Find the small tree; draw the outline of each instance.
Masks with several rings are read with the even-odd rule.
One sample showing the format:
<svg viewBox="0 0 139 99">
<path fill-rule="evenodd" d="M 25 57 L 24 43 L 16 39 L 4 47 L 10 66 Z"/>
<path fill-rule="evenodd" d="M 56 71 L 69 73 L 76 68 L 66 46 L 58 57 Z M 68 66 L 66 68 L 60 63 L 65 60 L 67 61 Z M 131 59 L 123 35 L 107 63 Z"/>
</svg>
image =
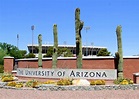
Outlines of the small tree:
<svg viewBox="0 0 139 99">
<path fill-rule="evenodd" d="M 26 58 L 25 57 L 27 53 L 27 51 L 25 50 L 19 50 L 22 56 L 22 58 Z"/>
<path fill-rule="evenodd" d="M 3 65 L 4 62 L 3 57 L 6 56 L 6 51 L 5 53 L 3 49 L 0 49 L 0 65 Z"/>
<path fill-rule="evenodd" d="M 16 46 L 9 44 L 5 43 L 1 43 L 0 41 L 0 49 L 4 51 L 4 53 L 7 53 L 5 54 L 13 57 L 17 59 L 24 58 L 26 53 L 28 52 L 25 50 L 19 50 Z"/>
<path fill-rule="evenodd" d="M 49 47 L 47 51 L 46 55 L 42 56 L 45 57 L 52 57 L 53 53 L 53 47 Z"/>
<path fill-rule="evenodd" d="M 70 49 L 66 48 L 58 48 L 58 56 L 68 57 L 72 57 L 73 55 Z"/>
<path fill-rule="evenodd" d="M 66 48 L 58 48 L 58 56 L 62 56 L 63 55 L 65 57 L 72 57 L 73 55 L 70 49 Z M 47 51 L 46 55 L 42 56 L 45 57 L 52 57 L 53 53 L 53 47 L 49 47 Z"/>
<path fill-rule="evenodd" d="M 100 49 L 97 55 L 98 56 L 110 56 L 110 52 L 105 48 L 101 48 L 103 49 Z"/>
</svg>

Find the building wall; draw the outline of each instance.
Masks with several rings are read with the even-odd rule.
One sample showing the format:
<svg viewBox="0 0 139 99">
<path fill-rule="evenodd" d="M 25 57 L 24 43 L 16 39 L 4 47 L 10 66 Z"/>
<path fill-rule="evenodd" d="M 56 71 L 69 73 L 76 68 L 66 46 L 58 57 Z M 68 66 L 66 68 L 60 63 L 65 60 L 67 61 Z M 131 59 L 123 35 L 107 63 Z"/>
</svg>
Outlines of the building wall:
<svg viewBox="0 0 139 99">
<path fill-rule="evenodd" d="M 116 69 L 117 67 L 117 65 L 116 58 L 112 57 L 97 57 L 93 58 L 83 58 L 83 69 Z M 123 69 L 124 67 L 123 73 L 124 71 L 124 77 L 127 78 L 133 79 L 133 73 L 135 73 L 139 72 L 139 57 L 127 57 L 129 58 L 124 58 L 124 62 L 123 67 L 124 65 Z M 68 69 L 76 69 L 76 58 L 74 57 L 70 58 L 58 58 L 57 67 L 57 68 Z M 32 59 L 20 59 L 16 60 L 18 61 L 18 68 L 38 68 L 38 59 L 36 58 Z M 43 68 L 51 68 L 52 66 L 52 59 L 50 58 L 44 58 L 43 61 Z M 13 65 L 5 64 L 5 63 L 9 63 L 7 59 L 6 60 L 4 59 L 4 71 L 10 70 L 10 69 L 14 67 L 10 67 Z M 11 64 L 13 64 L 12 61 Z"/>
</svg>

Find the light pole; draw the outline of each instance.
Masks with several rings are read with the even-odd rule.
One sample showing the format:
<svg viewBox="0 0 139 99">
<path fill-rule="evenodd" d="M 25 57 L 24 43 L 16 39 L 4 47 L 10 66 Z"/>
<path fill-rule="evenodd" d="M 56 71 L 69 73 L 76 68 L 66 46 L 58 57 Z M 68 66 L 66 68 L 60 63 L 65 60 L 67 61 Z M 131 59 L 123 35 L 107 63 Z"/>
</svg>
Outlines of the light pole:
<svg viewBox="0 0 139 99">
<path fill-rule="evenodd" d="M 19 36 L 19 34 L 17 34 L 17 48 L 18 48 Z"/>
<path fill-rule="evenodd" d="M 34 29 L 34 25 L 31 26 L 32 34 L 32 54 L 33 52 L 33 39 Z"/>
<path fill-rule="evenodd" d="M 94 43 L 92 41 L 91 45 L 92 47 L 91 54 L 93 57 L 93 47 Z"/>
<path fill-rule="evenodd" d="M 85 26 L 84 28 L 86 31 L 86 35 L 87 35 L 87 31 L 91 28 L 89 26 Z M 86 56 L 88 56 L 88 52 L 87 43 L 87 37 L 86 38 Z"/>
</svg>

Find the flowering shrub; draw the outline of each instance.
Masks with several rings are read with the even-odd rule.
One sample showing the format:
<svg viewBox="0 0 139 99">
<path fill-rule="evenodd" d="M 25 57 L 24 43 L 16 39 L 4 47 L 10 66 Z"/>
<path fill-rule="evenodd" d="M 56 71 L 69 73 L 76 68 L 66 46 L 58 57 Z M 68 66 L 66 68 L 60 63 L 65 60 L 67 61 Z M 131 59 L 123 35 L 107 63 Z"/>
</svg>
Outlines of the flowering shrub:
<svg viewBox="0 0 139 99">
<path fill-rule="evenodd" d="M 58 82 L 57 80 L 57 85 L 72 85 L 72 80 L 67 78 L 68 79 L 60 79 Z"/>
<path fill-rule="evenodd" d="M 92 80 L 91 82 L 90 80 L 90 85 L 105 85 L 105 81 L 103 80 Z"/>
<path fill-rule="evenodd" d="M 16 82 L 8 82 L 7 86 L 10 86 L 15 87 L 16 86 Z"/>
<path fill-rule="evenodd" d="M 14 82 L 8 82 L 7 86 L 11 86 L 14 87 L 19 88 L 23 87 L 23 83 L 19 82 L 18 83 Z"/>
<path fill-rule="evenodd" d="M 17 88 L 19 88 L 23 87 L 23 83 L 18 83 L 14 86 Z"/>
<path fill-rule="evenodd" d="M 114 84 L 118 84 L 123 85 L 133 84 L 133 80 L 124 78 L 125 79 L 118 79 L 114 81 Z"/>
<path fill-rule="evenodd" d="M 52 80 L 48 80 L 45 82 L 42 83 L 44 84 L 56 84 L 56 81 Z"/>
<path fill-rule="evenodd" d="M 39 82 L 38 81 L 33 79 L 34 80 L 31 80 L 25 83 L 27 84 L 25 85 L 26 87 L 30 87 L 34 88 L 38 86 L 36 85 L 39 85 Z"/>
<path fill-rule="evenodd" d="M 3 82 L 7 82 L 15 80 L 13 78 L 14 76 L 12 74 L 8 73 L 4 73 L 1 77 L 1 81 Z"/>
</svg>

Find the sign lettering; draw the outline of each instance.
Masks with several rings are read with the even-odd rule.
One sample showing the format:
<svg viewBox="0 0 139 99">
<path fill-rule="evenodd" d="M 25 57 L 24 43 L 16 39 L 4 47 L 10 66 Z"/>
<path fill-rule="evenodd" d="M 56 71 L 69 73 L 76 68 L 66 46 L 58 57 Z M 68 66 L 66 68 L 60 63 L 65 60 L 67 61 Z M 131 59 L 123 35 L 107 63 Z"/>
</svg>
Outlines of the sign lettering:
<svg viewBox="0 0 139 99">
<path fill-rule="evenodd" d="M 17 68 L 17 76 L 33 77 L 48 78 L 74 78 L 72 79 L 76 78 L 91 79 L 117 79 L 117 70 L 115 69 L 43 69 L 37 68 L 39 69 L 35 68 Z"/>
</svg>

